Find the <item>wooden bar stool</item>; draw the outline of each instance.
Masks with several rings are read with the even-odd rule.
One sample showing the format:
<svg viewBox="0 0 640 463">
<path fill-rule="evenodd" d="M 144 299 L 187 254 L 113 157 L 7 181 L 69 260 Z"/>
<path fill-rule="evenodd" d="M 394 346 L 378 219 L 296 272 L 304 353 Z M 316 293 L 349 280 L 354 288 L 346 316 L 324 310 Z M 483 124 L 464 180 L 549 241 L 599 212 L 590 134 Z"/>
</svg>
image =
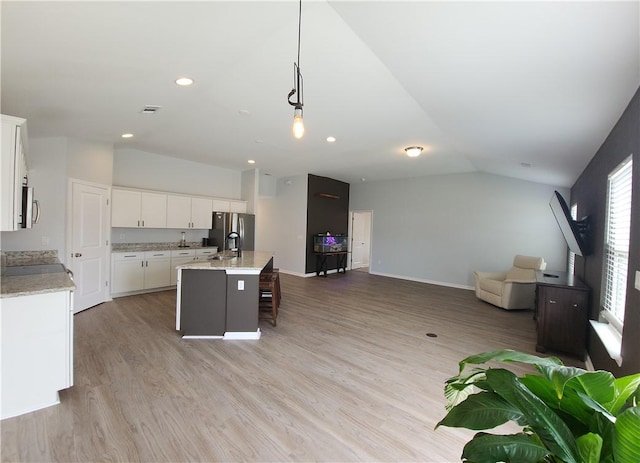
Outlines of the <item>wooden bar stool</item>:
<svg viewBox="0 0 640 463">
<path fill-rule="evenodd" d="M 277 324 L 278 309 L 280 302 L 280 291 L 279 272 L 276 271 L 272 272 L 265 272 L 260 275 L 259 290 L 259 309 L 260 319 L 265 319 L 270 320 L 274 328 Z"/>
</svg>

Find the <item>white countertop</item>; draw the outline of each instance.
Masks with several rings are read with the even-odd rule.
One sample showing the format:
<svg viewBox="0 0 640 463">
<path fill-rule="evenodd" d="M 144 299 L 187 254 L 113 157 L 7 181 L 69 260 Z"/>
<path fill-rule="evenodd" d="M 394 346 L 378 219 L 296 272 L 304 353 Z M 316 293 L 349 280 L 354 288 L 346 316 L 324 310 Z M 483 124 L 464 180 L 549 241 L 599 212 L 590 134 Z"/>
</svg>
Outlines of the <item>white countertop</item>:
<svg viewBox="0 0 640 463">
<path fill-rule="evenodd" d="M 273 253 L 260 251 L 242 251 L 241 257 L 233 257 L 229 259 L 219 260 L 199 260 L 190 262 L 177 266 L 178 269 L 217 270 L 223 270 L 230 274 L 259 274 L 273 256 Z M 228 250 L 227 252 L 215 254 L 218 255 L 229 255 Z"/>
</svg>

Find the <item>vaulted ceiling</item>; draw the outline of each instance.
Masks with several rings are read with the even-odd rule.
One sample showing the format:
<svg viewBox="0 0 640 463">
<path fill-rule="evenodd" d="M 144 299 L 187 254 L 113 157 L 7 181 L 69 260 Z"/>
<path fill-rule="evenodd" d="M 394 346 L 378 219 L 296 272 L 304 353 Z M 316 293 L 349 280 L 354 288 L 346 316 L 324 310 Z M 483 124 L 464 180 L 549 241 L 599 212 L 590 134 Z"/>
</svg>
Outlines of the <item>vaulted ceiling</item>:
<svg viewBox="0 0 640 463">
<path fill-rule="evenodd" d="M 300 66 L 304 77 L 305 138 L 296 141 L 290 133 L 294 110 L 286 101 L 293 84 L 293 62 L 297 60 L 298 1 L 120 2 L 1 2 L 1 113 L 28 118 L 29 137 L 63 136 L 106 143 L 238 170 L 253 168 L 246 162 L 252 158 L 260 170 L 281 178 L 307 172 L 350 182 L 481 171 L 560 186 L 571 186 L 607 136 L 640 85 L 639 2 L 496 2 L 302 1 Z M 402 149 L 415 144 L 426 148 L 420 157 L 409 159 Z M 196 82 L 188 88 L 174 85 L 175 78 L 189 76 Z M 154 115 L 141 114 L 144 105 L 162 106 Z M 126 140 L 120 136 L 127 131 L 135 136 Z"/>
</svg>

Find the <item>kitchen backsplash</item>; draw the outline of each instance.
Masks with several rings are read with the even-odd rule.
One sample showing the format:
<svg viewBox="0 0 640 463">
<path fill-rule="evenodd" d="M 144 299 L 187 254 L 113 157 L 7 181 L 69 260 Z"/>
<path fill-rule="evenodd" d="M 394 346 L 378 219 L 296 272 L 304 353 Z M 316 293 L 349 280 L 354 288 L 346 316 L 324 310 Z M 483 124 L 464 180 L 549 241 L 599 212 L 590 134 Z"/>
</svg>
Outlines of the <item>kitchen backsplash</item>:
<svg viewBox="0 0 640 463">
<path fill-rule="evenodd" d="M 182 232 L 185 232 L 185 238 L 187 242 L 196 242 L 201 243 L 203 238 L 208 237 L 208 230 L 168 229 L 116 228 L 112 228 L 111 235 L 111 242 L 114 246 L 115 244 L 128 243 L 179 243 L 182 236 Z"/>
</svg>

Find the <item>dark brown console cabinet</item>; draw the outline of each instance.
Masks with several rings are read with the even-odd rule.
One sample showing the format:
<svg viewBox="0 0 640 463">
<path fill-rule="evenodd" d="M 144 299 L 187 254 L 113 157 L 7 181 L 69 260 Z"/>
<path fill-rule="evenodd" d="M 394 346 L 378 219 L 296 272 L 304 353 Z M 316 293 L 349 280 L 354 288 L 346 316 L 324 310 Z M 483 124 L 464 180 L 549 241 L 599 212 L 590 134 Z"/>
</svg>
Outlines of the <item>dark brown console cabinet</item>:
<svg viewBox="0 0 640 463">
<path fill-rule="evenodd" d="M 588 323 L 588 312 L 589 288 L 583 282 L 573 275 L 562 272 L 555 272 L 537 271 L 536 296 L 537 341 L 536 349 L 539 352 L 554 351 L 575 356 L 584 361 L 586 352 L 586 339 Z"/>
</svg>

